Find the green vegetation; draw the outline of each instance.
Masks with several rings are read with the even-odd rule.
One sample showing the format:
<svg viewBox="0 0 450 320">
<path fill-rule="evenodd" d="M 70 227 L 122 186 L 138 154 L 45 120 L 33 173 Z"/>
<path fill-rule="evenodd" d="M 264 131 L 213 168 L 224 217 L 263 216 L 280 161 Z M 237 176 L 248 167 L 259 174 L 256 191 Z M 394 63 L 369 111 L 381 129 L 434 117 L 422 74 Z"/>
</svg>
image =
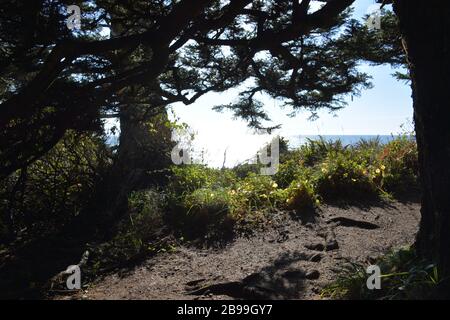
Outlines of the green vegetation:
<svg viewBox="0 0 450 320">
<path fill-rule="evenodd" d="M 111 164 L 111 153 L 101 138 L 94 135 L 80 134 L 69 131 L 63 138 L 46 156 L 41 158 L 25 169 L 18 170 L 8 177 L 0 182 L 0 240 L 8 241 L 18 234 L 23 238 L 49 235 L 61 229 L 64 225 L 87 209 L 96 192 L 98 184 Z"/>
<path fill-rule="evenodd" d="M 342 299 L 428 299 L 437 296 L 438 287 L 443 281 L 439 275 L 436 266 L 418 258 L 413 248 L 402 248 L 385 255 L 374 263 L 381 268 L 381 289 L 377 290 L 368 290 L 366 283 L 368 276 L 365 265 L 354 263 L 350 263 L 344 266 L 341 273 L 336 281 L 326 287 L 322 292 L 322 296 L 327 298 Z"/>
<path fill-rule="evenodd" d="M 322 203 L 338 201 L 361 201 L 401 196 L 405 193 L 417 191 L 417 156 L 414 140 L 409 137 L 399 137 L 384 145 L 379 140 L 363 141 L 355 145 L 345 146 L 339 141 L 333 142 L 322 139 L 311 141 L 294 150 L 288 150 L 285 139 L 281 145 L 279 171 L 273 176 L 264 176 L 259 173 L 262 164 L 244 164 L 232 168 L 214 169 L 199 164 L 170 167 L 166 184 L 150 186 L 129 192 L 125 209 L 116 220 L 113 228 L 88 241 L 86 248 L 90 253 L 88 264 L 84 269 L 87 279 L 95 277 L 99 273 L 136 263 L 154 253 L 174 251 L 181 242 L 205 245 L 219 245 L 230 240 L 238 234 L 249 234 L 269 226 L 275 212 L 289 212 L 300 216 L 312 213 Z M 2 252 L 7 255 L 18 245 L 49 236 L 56 236 L 81 215 L 88 221 L 100 221 L 95 227 L 99 231 L 104 223 L 102 217 L 108 221 L 108 211 L 102 212 L 111 198 L 111 189 L 105 188 L 114 177 L 113 159 L 116 155 L 104 142 L 102 138 L 94 135 L 81 135 L 70 132 L 49 153 L 24 170 L 19 170 L 0 184 L 1 202 L 0 234 L 3 243 Z M 344 286 L 359 286 L 361 272 L 355 272 L 329 294 L 340 297 Z"/>
<path fill-rule="evenodd" d="M 233 236 L 236 231 L 249 232 L 270 220 L 270 214 L 276 210 L 295 210 L 299 215 L 312 210 L 323 201 L 360 201 L 385 197 L 394 197 L 417 189 L 417 154 L 414 140 L 407 136 L 401 136 L 384 145 L 378 140 L 362 141 L 352 146 L 344 146 L 341 141 L 311 140 L 295 150 L 287 151 L 287 143 L 283 140 L 279 171 L 273 176 L 264 176 L 259 174 L 260 165 L 243 164 L 231 169 L 215 169 L 200 165 L 172 166 L 168 185 L 158 191 L 151 189 L 131 193 L 128 202 L 128 212 L 119 223 L 119 239 L 131 238 L 136 250 L 140 252 L 147 244 L 145 238 L 153 232 L 146 229 L 168 224 L 177 233 L 186 238 L 220 239 Z M 69 132 L 59 144 L 44 157 L 25 170 L 19 170 L 1 183 L 0 190 L 3 199 L 0 206 L 2 214 L 0 228 L 2 238 L 6 239 L 12 233 L 42 234 L 55 232 L 74 218 L 91 207 L 91 199 L 97 195 L 96 190 L 111 166 L 111 153 L 100 138 Z"/>
<path fill-rule="evenodd" d="M 176 245 L 173 240 L 165 237 L 164 230 L 164 210 L 167 200 L 163 193 L 158 190 L 151 189 L 131 193 L 129 198 L 128 209 L 128 215 L 121 220 L 117 228 L 117 232 L 111 240 L 103 243 L 90 246 L 90 250 L 92 257 L 85 271 L 94 276 L 97 273 L 124 266 L 124 264 L 132 264 L 140 261 L 144 258 L 156 253 L 176 250 Z"/>
<path fill-rule="evenodd" d="M 418 190 L 417 173 L 417 156 L 414 140 L 406 135 L 395 139 L 384 145 L 377 139 L 369 141 L 362 141 L 352 146 L 344 146 L 341 141 L 312 140 L 295 150 L 283 152 L 278 172 L 273 176 L 263 176 L 256 173 L 261 165 L 242 164 L 232 169 L 213 169 L 200 165 L 176 166 L 172 168 L 172 181 L 167 190 L 170 199 L 167 216 L 175 229 L 192 238 L 198 237 L 215 238 L 232 234 L 233 230 L 250 231 L 270 219 L 270 213 L 276 210 L 294 210 L 300 215 L 312 210 L 322 202 L 333 201 L 362 201 L 394 197 L 404 192 L 414 192 Z"/>
</svg>

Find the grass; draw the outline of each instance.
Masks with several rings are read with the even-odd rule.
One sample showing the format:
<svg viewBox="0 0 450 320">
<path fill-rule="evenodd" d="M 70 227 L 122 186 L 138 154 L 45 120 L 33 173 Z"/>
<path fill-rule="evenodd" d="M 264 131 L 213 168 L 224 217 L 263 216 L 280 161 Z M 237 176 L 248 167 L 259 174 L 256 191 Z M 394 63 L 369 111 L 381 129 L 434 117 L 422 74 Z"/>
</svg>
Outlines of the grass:
<svg viewBox="0 0 450 320">
<path fill-rule="evenodd" d="M 413 248 L 409 247 L 392 251 L 374 263 L 381 268 L 381 289 L 368 290 L 366 282 L 370 275 L 366 273 L 367 266 L 355 263 L 348 263 L 343 267 L 336 280 L 323 289 L 322 294 L 322 298 L 343 299 L 352 299 L 404 300 L 429 299 L 437 297 L 439 285 L 443 282 L 435 265 L 429 263 L 423 260 L 418 259 Z"/>
</svg>

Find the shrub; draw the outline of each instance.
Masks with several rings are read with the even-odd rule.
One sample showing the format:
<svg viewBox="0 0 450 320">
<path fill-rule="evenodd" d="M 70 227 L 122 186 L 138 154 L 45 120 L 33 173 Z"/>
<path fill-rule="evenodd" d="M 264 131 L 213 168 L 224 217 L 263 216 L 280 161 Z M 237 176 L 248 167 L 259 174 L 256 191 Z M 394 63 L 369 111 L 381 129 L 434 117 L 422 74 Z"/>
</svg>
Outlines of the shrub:
<svg viewBox="0 0 450 320">
<path fill-rule="evenodd" d="M 305 166 L 312 166 L 316 165 L 324 160 L 331 153 L 339 153 L 343 152 L 346 148 L 342 144 L 340 140 L 333 141 L 329 140 L 325 140 L 322 136 L 318 140 L 314 140 L 308 139 L 306 144 L 302 145 L 299 149 L 299 152 L 302 162 Z"/>
<path fill-rule="evenodd" d="M 353 154 L 349 151 L 337 153 L 330 153 L 325 161 L 320 165 L 320 169 L 316 171 L 315 184 L 316 182 L 317 193 L 327 200 L 346 199 L 344 200 L 355 199 L 365 199 L 378 197 L 382 185 L 384 165 L 374 166 L 361 159 L 355 158 Z"/>
<path fill-rule="evenodd" d="M 263 222 L 267 213 L 282 206 L 286 199 L 285 193 L 278 186 L 276 182 L 269 177 L 251 173 L 244 179 L 238 180 L 227 172 L 222 170 L 215 170 L 215 174 L 223 177 L 216 177 L 213 183 L 207 182 L 205 187 L 199 188 L 189 193 L 185 192 L 180 195 L 171 192 L 172 195 L 167 216 L 167 221 L 189 238 L 203 237 L 214 240 L 223 237 L 227 237 L 233 234 L 233 230 L 238 227 L 239 231 L 245 232 Z"/>
<path fill-rule="evenodd" d="M 351 146 L 351 150 L 352 156 L 357 161 L 366 163 L 367 165 L 380 166 L 380 159 L 379 154 L 383 149 L 383 145 L 381 142 L 379 137 L 371 139 L 362 139 L 355 144 L 356 145 Z"/>
<path fill-rule="evenodd" d="M 233 198 L 237 199 L 239 209 L 243 212 L 249 213 L 255 210 L 273 209 L 282 203 L 283 199 L 279 197 L 279 193 L 278 184 L 268 176 L 254 174 L 250 174 L 247 178 L 237 183 L 236 191 Z"/>
<path fill-rule="evenodd" d="M 147 256 L 161 251 L 174 250 L 174 244 L 168 240 L 162 239 L 164 226 L 163 220 L 167 197 L 162 193 L 157 190 L 151 189 L 133 192 L 129 197 L 128 202 L 128 211 L 124 218 L 119 222 L 117 231 L 112 239 L 99 245 L 94 246 L 90 249 L 92 256 L 89 261 L 90 269 L 94 274 L 102 269 L 110 269 L 132 261 L 143 258 Z"/>
<path fill-rule="evenodd" d="M 286 190 L 286 204 L 288 209 L 292 209 L 299 213 L 302 213 L 306 211 L 310 211 L 314 209 L 320 202 L 318 197 L 315 191 L 314 184 L 310 181 L 304 178 L 300 178 L 293 181 L 290 186 Z"/>
<path fill-rule="evenodd" d="M 379 139 L 363 140 L 352 146 L 343 146 L 339 140 L 334 142 L 321 139 L 316 141 L 310 140 L 298 149 L 290 151 L 285 148 L 279 170 L 274 176 L 263 176 L 258 173 L 259 165 L 241 165 L 230 170 L 226 169 L 218 170 L 199 165 L 195 165 L 173 168 L 173 180 L 169 188 L 171 199 L 169 212 L 167 216 L 172 225 L 191 234 L 218 234 L 217 230 L 223 225 L 227 228 L 246 226 L 253 227 L 263 222 L 270 212 L 279 209 L 295 210 L 300 213 L 313 209 L 322 201 L 335 200 L 371 200 L 386 195 L 385 188 L 392 191 L 394 182 L 406 185 L 407 178 L 416 176 L 409 173 L 416 167 L 417 156 L 414 143 L 409 140 L 397 139 L 383 147 Z M 399 176 L 403 179 L 401 183 Z"/>
<path fill-rule="evenodd" d="M 241 179 L 246 178 L 249 174 L 253 173 L 256 174 L 260 173 L 261 167 L 262 169 L 262 164 L 258 163 L 259 164 L 255 164 L 243 163 L 233 167 L 232 171 L 235 173 L 237 178 Z"/>
<path fill-rule="evenodd" d="M 237 179 L 236 175 L 232 170 L 226 169 L 220 170 L 211 168 L 201 165 L 189 165 L 187 166 L 177 166 L 172 168 L 173 173 L 171 182 L 168 189 L 169 198 L 166 217 L 166 222 L 178 232 L 190 239 L 202 237 L 208 239 L 216 239 L 222 236 L 228 236 L 235 222 L 231 214 L 231 206 L 230 197 L 228 192 L 236 183 Z"/>
<path fill-rule="evenodd" d="M 39 159 L 25 169 L 19 170 L 0 183 L 0 209 L 2 222 L 10 232 L 16 233 L 20 230 L 26 230 L 27 234 L 43 235 L 52 233 L 58 230 L 66 223 L 79 214 L 91 200 L 96 185 L 110 164 L 110 154 L 103 140 L 98 136 L 87 134 L 79 134 L 70 130 L 55 147 L 43 157 Z"/>
<path fill-rule="evenodd" d="M 193 237 L 202 236 L 213 239 L 221 238 L 232 233 L 235 221 L 230 213 L 231 213 L 230 195 L 226 189 L 219 189 L 201 188 L 186 196 L 183 202 L 184 214 L 181 218 L 183 222 L 182 228 L 188 236 Z"/>
<path fill-rule="evenodd" d="M 384 186 L 387 191 L 395 195 L 402 195 L 412 190 L 416 191 L 419 189 L 418 178 L 418 159 L 417 146 L 413 138 L 409 136 L 402 136 L 385 145 L 380 155 L 381 161 L 386 164 L 386 168 L 387 168 L 384 179 Z"/>
<path fill-rule="evenodd" d="M 325 140 L 322 136 L 317 140 L 307 139 L 306 143 L 302 145 L 296 150 L 289 151 L 284 157 L 284 161 L 280 164 L 279 169 L 274 178 L 279 185 L 283 188 L 287 188 L 305 168 L 308 168 L 316 166 L 322 162 L 328 157 L 330 153 L 340 153 L 344 152 L 346 148 L 342 144 L 340 140 L 334 141 Z"/>
<path fill-rule="evenodd" d="M 355 263 L 351 263 L 344 266 L 337 280 L 325 287 L 321 296 L 342 299 L 426 299 L 431 298 L 437 294 L 437 288 L 443 281 L 439 276 L 437 269 L 434 265 L 418 258 L 412 248 L 401 248 L 386 255 L 374 263 L 380 267 L 381 273 L 381 290 L 368 290 L 366 283 L 368 277 L 365 266 Z"/>
<path fill-rule="evenodd" d="M 163 210 L 165 206 L 166 197 L 161 193 L 155 190 L 149 189 L 151 190 L 137 191 L 132 193 L 129 197 L 128 201 L 129 223 L 132 228 L 127 230 L 133 233 L 141 239 L 151 236 L 154 232 L 162 227 L 163 223 Z"/>
<path fill-rule="evenodd" d="M 235 173 L 231 169 L 218 170 L 213 168 L 209 168 L 203 165 L 191 164 L 193 165 L 179 166 L 172 166 L 172 180 L 169 188 L 174 194 L 179 195 L 186 193 L 191 193 L 196 190 L 202 188 L 218 188 L 231 186 L 235 183 L 237 178 Z"/>
<path fill-rule="evenodd" d="M 301 160 L 297 157 L 291 157 L 290 159 L 280 164 L 277 172 L 274 176 L 274 179 L 281 188 L 287 188 L 295 179 L 303 167 Z"/>
</svg>

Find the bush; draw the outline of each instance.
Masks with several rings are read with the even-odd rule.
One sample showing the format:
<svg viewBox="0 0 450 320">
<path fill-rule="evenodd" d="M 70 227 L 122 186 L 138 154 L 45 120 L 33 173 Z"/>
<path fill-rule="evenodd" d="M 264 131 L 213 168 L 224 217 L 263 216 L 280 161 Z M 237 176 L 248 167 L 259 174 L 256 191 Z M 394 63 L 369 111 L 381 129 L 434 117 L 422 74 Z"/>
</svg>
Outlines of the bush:
<svg viewBox="0 0 450 320">
<path fill-rule="evenodd" d="M 386 144 L 381 152 L 380 159 L 385 164 L 387 169 L 384 178 L 384 186 L 386 190 L 394 195 L 402 195 L 412 190 L 416 191 L 419 189 L 418 176 L 418 156 L 416 143 L 412 137 L 408 136 L 402 136 Z"/>
<path fill-rule="evenodd" d="M 212 170 L 214 178 L 210 180 L 202 179 L 206 186 L 193 190 L 195 191 L 176 194 L 171 190 L 172 195 L 167 217 L 170 224 L 189 238 L 202 237 L 215 240 L 221 237 L 227 237 L 233 234 L 233 230 L 237 227 L 240 231 L 245 232 L 261 223 L 268 212 L 282 206 L 286 199 L 282 189 L 278 189 L 278 184 L 269 177 L 251 173 L 245 178 L 241 180 L 237 180 L 236 176 L 225 170 Z M 190 186 L 198 186 L 198 183 L 190 183 Z M 182 178 L 187 176 L 183 173 Z"/>
<path fill-rule="evenodd" d="M 320 202 L 315 190 L 313 183 L 312 183 L 306 179 L 300 179 L 294 180 L 291 184 L 286 190 L 286 200 L 287 208 L 295 211 L 299 213 L 302 213 L 306 211 L 310 211 L 314 209 Z"/>
<path fill-rule="evenodd" d="M 424 299 L 433 298 L 437 293 L 437 288 L 443 281 L 439 276 L 437 269 L 434 265 L 418 258 L 412 248 L 401 248 L 386 255 L 374 263 L 380 267 L 381 273 L 381 290 L 368 290 L 366 283 L 368 276 L 365 266 L 355 263 L 351 263 L 344 266 L 337 280 L 325 287 L 322 293 L 323 297 L 343 299 Z"/>
<path fill-rule="evenodd" d="M 262 167 L 262 164 L 258 163 L 259 164 L 254 164 L 244 163 L 236 166 L 232 168 L 232 170 L 235 174 L 238 179 L 243 179 L 250 175 L 251 173 L 258 174 L 259 174 Z"/>
<path fill-rule="evenodd" d="M 346 200 L 355 199 L 362 199 L 375 198 L 379 196 L 381 189 L 383 177 L 383 173 L 385 169 L 384 165 L 375 166 L 357 157 L 350 151 L 346 151 L 339 153 L 330 153 L 327 158 L 320 166 L 320 170 L 316 171 L 315 181 L 317 193 L 321 195 L 326 200 L 333 200 L 342 199 Z"/>
<path fill-rule="evenodd" d="M 184 214 L 181 218 L 183 222 L 182 228 L 189 237 L 203 236 L 209 239 L 216 239 L 224 237 L 232 233 L 235 221 L 231 214 L 230 195 L 226 189 L 219 189 L 201 188 L 186 196 L 183 202 Z"/>
<path fill-rule="evenodd" d="M 95 187 L 110 164 L 110 154 L 103 140 L 98 136 L 86 134 L 79 134 L 70 130 L 57 145 L 47 154 L 25 169 L 19 170 L 0 182 L 0 210 L 2 223 L 9 232 L 16 234 L 20 231 L 41 236 L 46 234 L 50 234 L 58 230 L 66 223 L 82 212 L 91 200 Z"/>
<path fill-rule="evenodd" d="M 292 156 L 290 159 L 280 164 L 277 173 L 274 175 L 274 179 L 281 188 L 286 188 L 295 180 L 297 176 L 303 168 L 301 160 L 297 157 Z"/>
<path fill-rule="evenodd" d="M 174 250 L 175 246 L 171 241 L 163 239 L 164 233 L 164 210 L 166 206 L 167 197 L 162 193 L 157 190 L 151 189 L 133 192 L 129 197 L 128 202 L 128 211 L 124 218 L 119 222 L 117 231 L 112 239 L 99 245 L 94 246 L 90 249 L 92 256 L 89 261 L 90 269 L 94 274 L 103 269 L 110 269 L 131 261 L 140 259 L 152 254 L 162 251 Z"/>
<path fill-rule="evenodd" d="M 329 140 L 325 140 L 322 136 L 318 140 L 314 140 L 308 139 L 306 144 L 302 145 L 299 149 L 299 152 L 303 165 L 308 166 L 314 166 L 326 159 L 330 153 L 342 153 L 346 148 L 342 144 L 340 140 L 333 141 Z"/>
<path fill-rule="evenodd" d="M 246 213 L 248 214 L 256 210 L 273 209 L 281 204 L 283 200 L 280 195 L 277 183 L 268 176 L 254 174 L 250 174 L 248 177 L 238 183 L 237 184 L 236 192 L 234 194 L 234 198 L 237 199 L 238 207 L 236 210 L 240 210 L 242 213 Z"/>
<path fill-rule="evenodd" d="M 403 138 L 396 139 L 384 146 L 379 139 L 363 140 L 352 146 L 343 146 L 340 141 L 333 142 L 322 139 L 315 141 L 310 140 L 298 149 L 290 151 L 285 148 L 278 172 L 273 176 L 263 176 L 258 173 L 259 165 L 240 165 L 231 170 L 226 169 L 218 170 L 199 165 L 184 166 L 173 168 L 173 180 L 170 186 L 171 203 L 168 215 L 172 225 L 191 234 L 218 234 L 218 229 L 223 226 L 228 230 L 234 226 L 251 228 L 264 222 L 269 214 L 275 210 L 282 209 L 295 210 L 300 213 L 312 210 L 319 204 L 320 200 L 329 201 L 341 200 L 346 201 L 363 200 L 372 200 L 386 195 L 386 190 L 391 191 L 394 185 L 403 185 L 408 188 L 406 181 L 410 178 L 416 178 L 414 169 L 417 163 L 417 155 L 414 142 Z"/>
<path fill-rule="evenodd" d="M 138 237 L 143 240 L 153 234 L 163 226 L 163 210 L 165 206 L 166 198 L 163 194 L 155 190 L 149 189 L 151 190 L 138 191 L 134 192 L 130 195 L 128 200 L 129 222 L 132 229 L 127 229 Z"/>
<path fill-rule="evenodd" d="M 172 168 L 173 173 L 171 182 L 168 189 L 169 200 L 166 217 L 166 222 L 179 233 L 189 239 L 197 238 L 216 239 L 222 236 L 229 236 L 232 231 L 235 222 L 231 214 L 232 209 L 231 205 L 229 192 L 237 182 L 236 174 L 230 169 L 219 170 L 200 165 L 189 165 L 187 166 L 180 166 Z"/>
<path fill-rule="evenodd" d="M 219 188 L 233 185 L 236 182 L 237 178 L 234 172 L 229 169 L 219 170 L 207 167 L 203 165 L 191 164 L 193 165 L 179 166 L 172 166 L 172 179 L 169 188 L 172 193 L 176 195 L 181 195 L 185 193 L 191 193 L 196 190 L 202 188 Z"/>
</svg>

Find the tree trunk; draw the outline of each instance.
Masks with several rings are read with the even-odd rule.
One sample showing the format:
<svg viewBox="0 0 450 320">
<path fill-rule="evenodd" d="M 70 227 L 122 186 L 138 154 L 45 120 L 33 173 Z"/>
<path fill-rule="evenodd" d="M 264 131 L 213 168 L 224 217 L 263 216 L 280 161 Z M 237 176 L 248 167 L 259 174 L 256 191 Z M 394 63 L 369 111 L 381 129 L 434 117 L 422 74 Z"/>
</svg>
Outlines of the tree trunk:
<svg viewBox="0 0 450 320">
<path fill-rule="evenodd" d="M 417 251 L 420 256 L 431 260 L 437 263 L 440 273 L 441 279 L 450 276 L 450 17 L 450 1 L 434 0 L 425 1 L 395 0 L 394 9 L 398 17 L 412 77 L 413 102 L 416 133 L 419 154 L 420 174 L 423 190 L 420 228 L 416 242 Z"/>
<path fill-rule="evenodd" d="M 168 119 L 167 111 L 161 107 L 157 109 L 150 106 L 137 103 L 142 93 L 139 86 L 131 86 L 122 91 L 123 100 L 119 111 L 120 129 L 120 136 L 117 156 L 110 176 L 106 183 L 106 189 L 109 196 L 106 212 L 107 219 L 116 222 L 127 210 L 128 198 L 131 192 L 160 184 L 167 173 L 163 171 L 170 165 L 171 135 L 170 129 L 167 125 Z M 124 55 L 120 52 L 116 52 L 110 59 L 118 69 L 125 69 L 131 64 L 132 58 L 128 55 Z M 113 14 L 111 32 L 112 36 L 120 36 L 124 29 L 120 21 L 115 19 Z M 160 97 L 156 96 L 151 100 L 157 102 Z"/>
<path fill-rule="evenodd" d="M 161 176 L 156 173 L 170 166 L 170 153 L 172 144 L 170 128 L 167 126 L 168 118 L 166 110 L 155 116 L 145 116 L 148 109 L 140 107 L 139 105 L 127 105 L 120 113 L 120 136 L 117 162 L 116 166 L 122 176 L 132 176 L 135 184 L 132 188 L 144 188 L 154 183 L 159 184 Z"/>
</svg>

